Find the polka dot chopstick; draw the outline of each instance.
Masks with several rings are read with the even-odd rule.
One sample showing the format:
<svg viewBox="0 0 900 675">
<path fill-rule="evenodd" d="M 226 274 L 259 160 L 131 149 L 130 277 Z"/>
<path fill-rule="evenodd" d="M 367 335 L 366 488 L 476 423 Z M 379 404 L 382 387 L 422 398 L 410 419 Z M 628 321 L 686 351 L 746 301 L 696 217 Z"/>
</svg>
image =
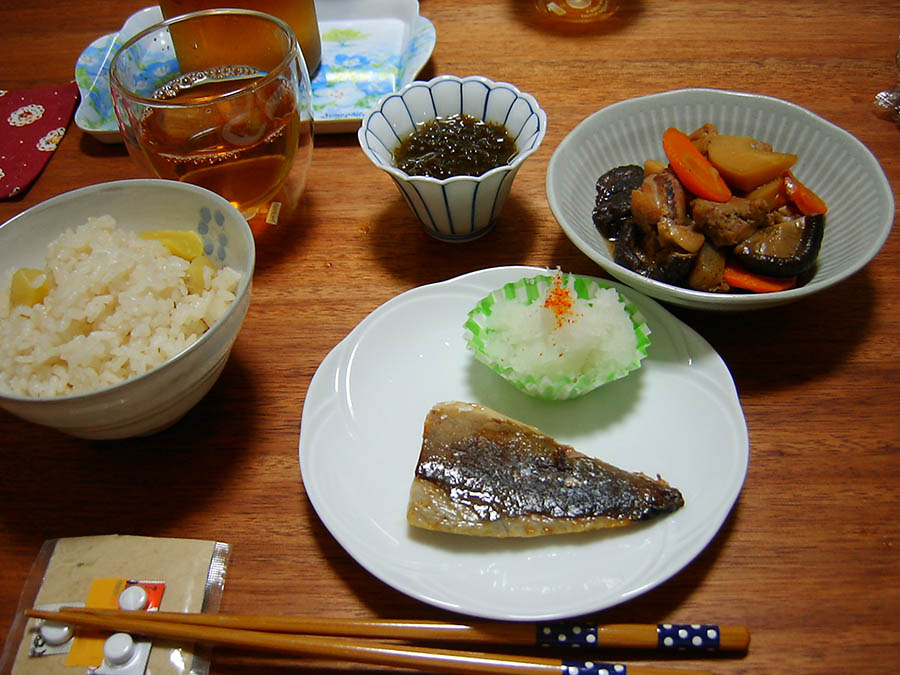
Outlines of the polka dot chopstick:
<svg viewBox="0 0 900 675">
<path fill-rule="evenodd" d="M 497 654 L 379 643 L 375 639 L 436 641 L 501 645 L 547 646 L 576 645 L 590 647 L 709 651 L 744 651 L 749 643 L 749 632 L 743 627 L 718 627 L 710 625 L 662 625 L 620 624 L 600 625 L 567 622 L 528 624 L 482 622 L 463 624 L 422 621 L 352 620 L 225 614 L 187 614 L 167 612 L 134 612 L 78 608 L 64 608 L 58 611 L 26 610 L 28 616 L 78 627 L 127 632 L 142 635 L 250 650 L 272 654 L 310 656 L 366 663 L 460 673 L 487 673 L 579 675 L 698 675 L 709 672 L 666 666 L 629 666 L 592 660 Z"/>
<path fill-rule="evenodd" d="M 431 621 L 395 620 L 361 620 L 307 617 L 290 617 L 232 614 L 187 614 L 171 612 L 156 612 L 157 618 L 184 623 L 275 632 L 349 636 L 388 639 L 408 639 L 468 643 L 501 644 L 532 646 L 564 646 L 728 652 L 747 651 L 750 635 L 747 627 L 704 624 L 598 624 L 581 621 L 568 621 L 537 623 L 491 622 L 452 623 Z M 77 611 L 113 617 L 120 613 L 115 610 L 73 609 Z"/>
</svg>

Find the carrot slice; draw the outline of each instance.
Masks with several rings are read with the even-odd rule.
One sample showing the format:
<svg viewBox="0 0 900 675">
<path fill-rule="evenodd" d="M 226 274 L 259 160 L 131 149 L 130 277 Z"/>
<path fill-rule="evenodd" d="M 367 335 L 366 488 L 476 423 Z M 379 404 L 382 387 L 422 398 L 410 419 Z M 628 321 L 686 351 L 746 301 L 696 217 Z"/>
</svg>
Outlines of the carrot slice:
<svg viewBox="0 0 900 675">
<path fill-rule="evenodd" d="M 733 260 L 729 258 L 726 262 L 724 270 L 724 279 L 729 286 L 758 293 L 776 292 L 792 289 L 796 284 L 796 277 L 778 278 L 756 274 L 748 271 Z"/>
<path fill-rule="evenodd" d="M 731 198 L 732 194 L 730 189 L 717 170 L 691 141 L 688 135 L 676 128 L 670 127 L 664 133 L 662 137 L 663 149 L 675 174 L 687 190 L 699 197 L 718 202 L 726 202 Z"/>
<path fill-rule="evenodd" d="M 783 179 L 786 193 L 788 197 L 797 207 L 803 215 L 825 214 L 827 211 L 827 205 L 820 197 L 796 178 L 790 170 L 784 173 Z"/>
</svg>

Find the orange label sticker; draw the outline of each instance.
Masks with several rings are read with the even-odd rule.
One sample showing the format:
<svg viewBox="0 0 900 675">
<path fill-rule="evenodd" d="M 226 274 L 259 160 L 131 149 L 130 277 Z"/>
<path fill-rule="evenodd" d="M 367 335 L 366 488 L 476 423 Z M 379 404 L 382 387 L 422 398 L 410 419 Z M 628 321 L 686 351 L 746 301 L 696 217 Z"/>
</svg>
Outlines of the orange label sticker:
<svg viewBox="0 0 900 675">
<path fill-rule="evenodd" d="M 146 611 L 158 611 L 166 583 L 160 581 L 140 581 L 121 578 L 99 578 L 93 580 L 84 605 L 89 608 L 118 609 L 120 596 L 130 587 L 135 586 L 146 592 L 146 603 L 143 608 Z M 93 631 L 79 631 L 74 639 L 66 660 L 66 666 L 99 667 L 103 660 L 103 647 L 109 633 Z"/>
</svg>

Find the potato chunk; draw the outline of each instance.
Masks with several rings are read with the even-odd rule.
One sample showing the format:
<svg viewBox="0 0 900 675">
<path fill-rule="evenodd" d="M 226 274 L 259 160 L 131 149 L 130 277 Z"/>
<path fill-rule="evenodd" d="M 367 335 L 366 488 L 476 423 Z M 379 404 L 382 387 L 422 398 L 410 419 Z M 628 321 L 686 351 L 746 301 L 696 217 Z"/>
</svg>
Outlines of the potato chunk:
<svg viewBox="0 0 900 675">
<path fill-rule="evenodd" d="M 762 143 L 751 137 L 724 135 L 720 134 L 710 138 L 708 146 L 708 158 L 729 185 L 741 191 L 748 192 L 763 184 L 776 179 L 795 164 L 798 158 L 795 154 L 775 152 L 768 144 Z"/>
<path fill-rule="evenodd" d="M 780 176 L 774 180 L 769 181 L 755 188 L 744 196 L 749 200 L 762 200 L 772 212 L 788 203 L 783 178 Z"/>
</svg>

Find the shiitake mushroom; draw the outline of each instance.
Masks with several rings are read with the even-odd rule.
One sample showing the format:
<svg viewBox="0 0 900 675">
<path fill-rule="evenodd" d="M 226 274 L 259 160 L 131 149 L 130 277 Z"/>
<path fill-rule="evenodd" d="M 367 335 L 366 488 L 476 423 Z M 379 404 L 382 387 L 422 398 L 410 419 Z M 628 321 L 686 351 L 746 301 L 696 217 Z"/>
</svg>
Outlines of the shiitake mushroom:
<svg viewBox="0 0 900 675">
<path fill-rule="evenodd" d="M 615 262 L 643 276 L 674 285 L 683 286 L 691 273 L 697 254 L 669 247 L 661 248 L 653 235 L 643 233 L 633 221 L 629 219 L 621 222 L 618 237 L 615 242 L 614 253 Z"/>
<path fill-rule="evenodd" d="M 775 277 L 790 277 L 802 274 L 810 270 L 814 265 L 820 249 L 825 229 L 825 219 L 823 214 L 815 214 L 787 220 L 761 228 L 734 248 L 733 254 L 743 267 L 752 273 Z"/>
<path fill-rule="evenodd" d="M 621 223 L 631 217 L 631 199 L 632 191 L 640 188 L 644 178 L 644 168 L 637 165 L 624 165 L 612 169 L 601 176 L 596 183 L 596 190 L 595 207 L 593 211 L 593 222 L 600 233 L 608 239 L 613 240 L 619 237 Z"/>
</svg>

